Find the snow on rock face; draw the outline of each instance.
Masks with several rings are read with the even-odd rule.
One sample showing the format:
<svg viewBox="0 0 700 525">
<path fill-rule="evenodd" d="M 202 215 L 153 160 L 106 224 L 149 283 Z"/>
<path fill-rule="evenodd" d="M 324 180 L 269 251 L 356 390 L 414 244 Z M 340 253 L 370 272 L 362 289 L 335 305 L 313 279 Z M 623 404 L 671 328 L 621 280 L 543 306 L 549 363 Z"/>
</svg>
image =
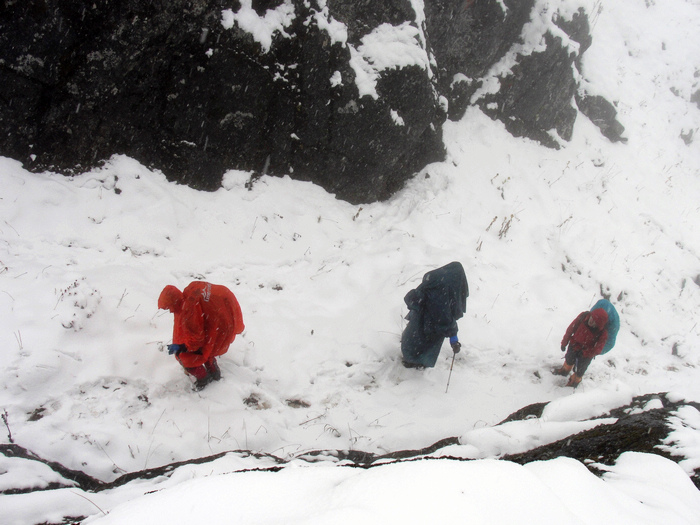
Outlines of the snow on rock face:
<svg viewBox="0 0 700 525">
<path fill-rule="evenodd" d="M 398 69 L 410 66 L 417 66 L 425 71 L 429 78 L 432 76 L 426 49 L 421 47 L 418 40 L 419 32 L 417 28 L 407 22 L 398 27 L 387 24 L 383 24 L 362 38 L 361 44 L 356 51 L 351 48 L 353 59 L 351 63 L 355 72 L 358 90 L 361 97 L 367 95 L 375 99 L 380 98 L 375 88 L 381 72 L 387 69 Z"/>
<path fill-rule="evenodd" d="M 73 173 L 93 167 L 120 152 L 163 171 L 169 179 L 207 190 L 217 190 L 227 169 L 255 171 L 313 181 L 340 198 L 355 203 L 388 199 L 425 165 L 444 159 L 443 126 L 447 114 L 457 120 L 473 104 L 505 123 L 510 133 L 530 137 L 555 148 L 570 138 L 577 112 L 573 101 L 582 78 L 578 63 L 590 40 L 588 18 L 599 5 L 585 0 L 509 2 L 498 0 L 462 2 L 407 0 L 376 2 L 349 0 L 281 0 L 273 2 L 239 1 L 223 8 L 219 2 L 174 0 L 156 12 L 153 7 L 120 0 L 76 10 L 57 0 L 50 0 L 44 10 L 34 10 L 22 2 L 14 3 L 0 15 L 0 61 L 7 66 L 0 96 L 13 104 L 0 106 L 0 153 L 22 161 L 29 169 Z M 581 107 L 596 109 L 594 118 L 612 141 L 620 139 L 623 127 L 613 124 L 617 113 L 597 98 Z M 62 96 L 45 97 L 44 85 Z M 398 112 L 404 125 L 397 125 L 392 111 Z"/>
<path fill-rule="evenodd" d="M 261 17 L 252 7 L 252 0 L 242 0 L 240 7 L 235 13 L 230 9 L 222 10 L 222 24 L 224 28 L 231 29 L 235 25 L 244 31 L 251 34 L 256 42 L 261 45 L 263 52 L 268 52 L 272 45 L 273 35 L 278 34 L 286 38 L 290 38 L 285 29 L 291 24 L 295 16 L 294 7 L 291 0 L 287 0 L 275 9 L 268 9 Z"/>
<path fill-rule="evenodd" d="M 245 0 L 223 9 L 219 2 L 174 0 L 156 13 L 150 5 L 133 5 L 121 0 L 76 11 L 60 2 L 49 2 L 45 11 L 33 10 L 19 2 L 0 15 L 2 62 L 10 65 L 10 77 L 0 88 L 15 103 L 1 106 L 3 124 L 13 119 L 19 128 L 0 147 L 0 153 L 22 160 L 37 171 L 46 168 L 67 173 L 99 164 L 115 153 L 125 153 L 163 171 L 167 177 L 199 189 L 216 190 L 226 170 L 238 169 L 312 180 L 344 200 L 364 203 L 387 198 L 428 163 L 443 159 L 441 126 L 445 116 L 431 81 L 427 45 L 414 8 L 409 4 L 367 10 L 359 22 L 371 30 L 356 40 L 355 20 L 345 20 L 344 2 L 288 0 L 262 3 Z M 66 95 L 50 99 L 53 109 L 44 115 L 37 105 L 42 89 L 37 77 Z M 63 48 L 79 49 L 65 61 L 42 34 L 61 35 Z M 407 125 L 398 127 L 389 111 L 400 111 Z M 31 38 L 25 40 L 19 27 L 30 28 Z M 383 12 L 381 21 L 374 17 L 375 10 Z"/>
<path fill-rule="evenodd" d="M 227 30 L 236 25 L 246 32 L 251 34 L 255 40 L 262 46 L 263 52 L 267 53 L 272 45 L 272 37 L 277 33 L 288 39 L 289 37 L 285 30 L 294 21 L 294 7 L 290 0 L 286 1 L 275 9 L 268 9 L 262 17 L 251 7 L 252 0 L 243 0 L 239 9 L 235 13 L 230 9 L 224 9 L 221 14 L 221 23 Z"/>
</svg>

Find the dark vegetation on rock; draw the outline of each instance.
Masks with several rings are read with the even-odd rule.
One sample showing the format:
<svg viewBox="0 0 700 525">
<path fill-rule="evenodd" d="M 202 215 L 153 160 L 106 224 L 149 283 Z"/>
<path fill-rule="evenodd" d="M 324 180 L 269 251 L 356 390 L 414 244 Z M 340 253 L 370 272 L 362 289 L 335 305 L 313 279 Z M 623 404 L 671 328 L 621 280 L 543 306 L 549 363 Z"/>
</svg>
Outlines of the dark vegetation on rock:
<svg viewBox="0 0 700 525">
<path fill-rule="evenodd" d="M 226 171 L 236 169 L 313 181 L 343 199 L 356 203 L 387 199 L 426 164 L 443 159 L 442 126 L 446 118 L 460 119 L 470 105 L 476 105 L 493 118 L 502 120 L 510 132 L 558 148 L 552 129 L 561 140 L 569 140 L 576 114 L 574 99 L 610 140 L 621 140 L 622 129 L 611 103 L 579 92 L 573 72 L 590 42 L 587 16 L 581 11 L 570 20 L 556 19 L 556 24 L 581 47 L 577 53 L 564 46 L 561 37 L 546 33 L 546 50 L 517 58 L 517 64 L 500 81 L 499 91 L 473 98 L 491 69 L 521 40 L 522 29 L 533 15 L 534 0 L 505 0 L 506 13 L 498 0 L 463 1 L 435 0 L 426 3 L 424 24 L 418 18 L 409 0 L 328 0 L 325 12 L 319 1 L 287 0 L 295 15 L 283 34 L 275 31 L 268 50 L 237 25 L 227 29 L 222 23 L 222 11 L 238 12 L 243 6 L 236 0 L 99 0 L 87 3 L 76 0 L 40 0 L 29 2 L 9 0 L 0 13 L 0 155 L 17 159 L 33 171 L 51 170 L 71 175 L 97 166 L 115 154 L 124 154 L 164 173 L 169 179 L 203 190 L 217 190 Z M 359 94 L 351 59 L 365 37 L 382 24 L 416 27 L 416 41 L 431 58 L 431 66 L 408 65 L 377 70 L 376 97 Z M 346 25 L 346 41 L 339 41 L 317 21 L 331 19 Z M 252 6 L 260 17 L 284 4 L 286 0 L 253 0 Z M 397 124 L 392 112 L 404 121 Z"/>
</svg>

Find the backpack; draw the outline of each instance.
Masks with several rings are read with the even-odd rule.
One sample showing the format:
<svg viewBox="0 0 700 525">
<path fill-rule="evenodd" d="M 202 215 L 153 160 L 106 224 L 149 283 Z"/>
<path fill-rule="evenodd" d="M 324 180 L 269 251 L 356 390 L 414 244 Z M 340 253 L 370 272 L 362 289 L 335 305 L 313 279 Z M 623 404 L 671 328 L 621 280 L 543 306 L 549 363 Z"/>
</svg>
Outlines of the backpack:
<svg viewBox="0 0 700 525">
<path fill-rule="evenodd" d="M 608 321 L 605 327 L 608 333 L 608 337 L 601 354 L 605 354 L 611 350 L 615 345 L 616 339 L 620 326 L 619 314 L 611 302 L 605 299 L 601 299 L 595 303 L 591 309 L 591 311 L 601 307 L 608 315 Z"/>
</svg>

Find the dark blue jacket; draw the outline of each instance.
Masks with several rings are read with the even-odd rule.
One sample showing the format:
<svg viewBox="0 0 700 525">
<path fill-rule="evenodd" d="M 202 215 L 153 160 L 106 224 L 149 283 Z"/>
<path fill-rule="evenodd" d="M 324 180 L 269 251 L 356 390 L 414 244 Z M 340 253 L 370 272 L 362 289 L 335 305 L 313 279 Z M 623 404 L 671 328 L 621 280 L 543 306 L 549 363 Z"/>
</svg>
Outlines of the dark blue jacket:
<svg viewBox="0 0 700 525">
<path fill-rule="evenodd" d="M 466 302 L 469 295 L 467 277 L 460 262 L 453 262 L 445 266 L 426 273 L 420 285 L 406 294 L 404 300 L 409 310 L 407 317 L 408 323 L 401 338 L 401 347 L 404 361 L 428 367 L 434 366 L 445 338 L 456 336 L 458 331 L 457 320 L 461 318 L 466 311 Z"/>
</svg>

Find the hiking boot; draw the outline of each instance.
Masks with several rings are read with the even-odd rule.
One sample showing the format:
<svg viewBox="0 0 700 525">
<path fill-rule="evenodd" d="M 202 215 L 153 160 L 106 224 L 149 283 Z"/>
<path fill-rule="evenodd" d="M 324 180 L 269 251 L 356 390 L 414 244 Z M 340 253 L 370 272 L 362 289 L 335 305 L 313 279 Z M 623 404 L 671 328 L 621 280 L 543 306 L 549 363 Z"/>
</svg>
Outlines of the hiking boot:
<svg viewBox="0 0 700 525">
<path fill-rule="evenodd" d="M 575 372 L 574 374 L 570 376 L 569 380 L 566 385 L 568 387 L 573 387 L 575 390 L 580 383 L 582 379 L 582 377 L 577 375 Z"/>
<path fill-rule="evenodd" d="M 213 375 L 209 374 L 205 376 L 205 377 L 197 379 L 196 380 L 193 386 L 193 389 L 198 392 L 205 388 L 206 386 L 214 380 Z"/>
<path fill-rule="evenodd" d="M 563 376 L 568 376 L 573 367 L 573 365 L 569 365 L 565 362 L 562 366 L 561 368 L 552 371 L 553 374 Z"/>
<path fill-rule="evenodd" d="M 204 365 L 209 374 L 214 381 L 219 381 L 221 378 L 221 371 L 215 358 L 211 360 Z"/>
<path fill-rule="evenodd" d="M 418 370 L 422 370 L 426 368 L 424 367 L 426 366 L 415 363 L 409 362 L 405 360 L 401 360 L 404 367 L 409 368 L 413 368 Z"/>
</svg>

